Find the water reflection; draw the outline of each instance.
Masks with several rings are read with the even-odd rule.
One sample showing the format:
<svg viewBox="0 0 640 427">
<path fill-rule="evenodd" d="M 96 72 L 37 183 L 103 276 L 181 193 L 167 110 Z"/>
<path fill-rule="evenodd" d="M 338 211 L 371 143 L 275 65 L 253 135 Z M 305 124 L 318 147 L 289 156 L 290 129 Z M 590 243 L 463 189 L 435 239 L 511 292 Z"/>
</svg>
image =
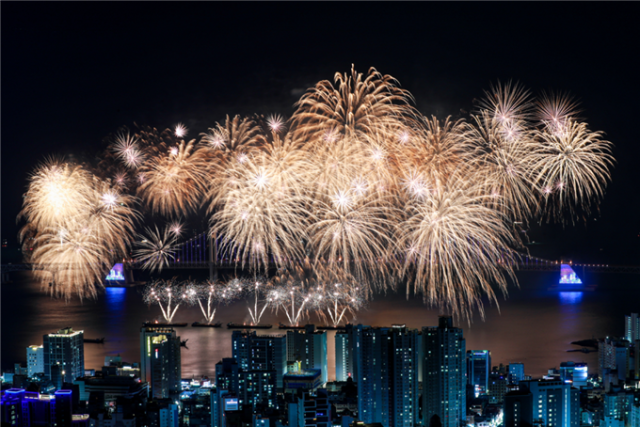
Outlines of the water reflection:
<svg viewBox="0 0 640 427">
<path fill-rule="evenodd" d="M 583 296 L 583 292 L 559 292 L 559 297 L 561 305 L 574 305 L 579 304 L 582 300 Z"/>
<path fill-rule="evenodd" d="M 114 310 L 118 310 L 122 308 L 125 301 L 126 295 L 126 288 L 116 287 L 107 287 L 105 292 L 106 298 L 106 303 L 109 309 Z"/>
</svg>

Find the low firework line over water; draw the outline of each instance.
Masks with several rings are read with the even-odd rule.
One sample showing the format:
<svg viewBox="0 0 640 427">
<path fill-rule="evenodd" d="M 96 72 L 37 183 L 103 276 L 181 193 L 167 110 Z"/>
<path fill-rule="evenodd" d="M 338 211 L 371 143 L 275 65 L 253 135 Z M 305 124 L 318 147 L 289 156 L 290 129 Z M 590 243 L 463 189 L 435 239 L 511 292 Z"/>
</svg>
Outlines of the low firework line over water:
<svg viewBox="0 0 640 427">
<path fill-rule="evenodd" d="M 20 235 L 32 263 L 49 272 L 42 275 L 43 283 L 55 276 L 59 295 L 94 295 L 104 268 L 80 275 L 75 268 L 57 272 L 54 261 L 71 265 L 100 260 L 106 267 L 110 259 L 127 258 L 137 229 L 143 228 L 138 210 L 167 222 L 184 219 L 199 210 L 206 211 L 211 234 L 225 257 L 235 260 L 248 277 L 266 276 L 271 262 L 283 271 L 334 269 L 352 278 L 365 298 L 373 289 L 388 290 L 406 282 L 408 292 L 421 294 L 427 304 L 469 319 L 476 310 L 483 316 L 481 297 L 486 294 L 494 302 L 493 284 L 506 293 L 507 278 L 513 278 L 512 260 L 523 248 L 512 222 L 554 221 L 573 223 L 602 200 L 615 161 L 611 154 L 612 144 L 577 117 L 577 106 L 568 96 L 543 94 L 537 99 L 520 84 L 495 84 L 466 119 L 426 117 L 419 112 L 410 93 L 392 77 L 372 69 L 363 74 L 353 68 L 306 90 L 288 121 L 280 115 L 226 118 L 195 139 L 184 141 L 188 131 L 184 125 L 162 131 L 149 127 L 119 131 L 95 168 L 63 160 L 47 160 L 31 177 L 20 218 L 26 220 Z M 134 255 L 150 270 L 161 270 L 172 257 L 171 249 L 180 237 L 175 225 L 162 232 L 147 225 L 147 242 Z M 286 303 L 290 323 L 296 323 L 328 296 L 303 287 L 304 294 Z M 275 293 L 268 303 L 269 288 L 252 292 L 252 320 L 258 321 L 266 306 L 277 307 Z M 333 323 L 351 311 L 335 306 L 345 299 L 335 297 L 332 312 L 323 311 Z M 74 237 L 90 216 L 95 221 L 84 240 Z M 206 321 L 213 317 L 212 296 L 207 298 Z M 70 247 L 56 250 L 55 241 Z M 29 250 L 33 241 L 38 250 Z"/>
</svg>

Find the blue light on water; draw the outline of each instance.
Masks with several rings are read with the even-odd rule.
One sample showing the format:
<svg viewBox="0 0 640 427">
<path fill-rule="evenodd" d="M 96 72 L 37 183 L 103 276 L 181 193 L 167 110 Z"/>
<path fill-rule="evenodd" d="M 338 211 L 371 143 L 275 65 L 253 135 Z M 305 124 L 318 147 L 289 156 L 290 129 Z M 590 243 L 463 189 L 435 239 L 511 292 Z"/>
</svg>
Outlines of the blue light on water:
<svg viewBox="0 0 640 427">
<path fill-rule="evenodd" d="M 559 292 L 559 296 L 561 304 L 566 305 L 572 305 L 579 304 L 581 301 L 583 296 L 583 292 Z"/>
<path fill-rule="evenodd" d="M 112 308 L 118 308 L 124 302 L 126 295 L 126 288 L 118 287 L 106 287 L 106 297 L 107 305 Z"/>
</svg>

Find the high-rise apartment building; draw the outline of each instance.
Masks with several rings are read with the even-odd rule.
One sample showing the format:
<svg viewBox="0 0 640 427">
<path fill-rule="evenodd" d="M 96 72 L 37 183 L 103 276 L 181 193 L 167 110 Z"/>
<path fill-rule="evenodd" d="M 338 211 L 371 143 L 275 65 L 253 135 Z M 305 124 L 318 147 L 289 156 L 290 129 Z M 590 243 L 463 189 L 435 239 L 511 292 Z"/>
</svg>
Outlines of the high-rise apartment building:
<svg viewBox="0 0 640 427">
<path fill-rule="evenodd" d="M 563 381 L 551 380 L 530 380 L 530 381 L 520 381 L 520 390 L 527 389 L 531 392 L 532 406 L 533 410 L 532 417 L 532 425 L 541 424 L 547 427 L 580 427 L 580 407 L 579 390 L 572 387 L 572 385 Z"/>
<path fill-rule="evenodd" d="M 234 331 L 232 335 L 232 352 L 233 358 L 237 361 L 239 368 L 245 371 L 274 371 L 277 389 L 283 391 L 283 376 L 286 371 L 287 354 L 286 335 L 257 335 L 255 331 L 250 332 L 244 331 Z"/>
<path fill-rule="evenodd" d="M 633 313 L 625 316 L 625 339 L 631 343 L 637 340 L 640 340 L 640 315 L 637 313 Z"/>
<path fill-rule="evenodd" d="M 353 376 L 358 388 L 358 416 L 365 423 L 381 423 L 389 427 L 412 426 L 419 421 L 418 408 L 418 380 L 419 348 L 418 331 L 409 329 L 402 325 L 395 325 L 390 328 L 373 328 L 361 325 L 357 325 L 350 330 L 350 348 L 353 355 Z"/>
<path fill-rule="evenodd" d="M 526 386 L 508 393 L 504 397 L 504 415 L 503 422 L 504 427 L 529 427 L 533 425 L 533 399 L 532 394 Z"/>
<path fill-rule="evenodd" d="M 467 364 L 467 384 L 474 386 L 474 393 L 476 397 L 480 395 L 484 395 L 488 392 L 489 374 L 491 370 L 491 358 L 489 350 L 468 350 L 466 358 Z"/>
<path fill-rule="evenodd" d="M 286 344 L 287 342 L 287 362 L 300 362 L 300 369 L 304 370 L 311 369 L 320 369 L 322 372 L 322 383 L 326 384 L 328 380 L 327 347 L 327 335 L 325 331 L 316 331 L 314 325 L 306 325 L 304 331 L 296 330 L 291 330 L 287 331 Z"/>
<path fill-rule="evenodd" d="M 521 381 L 525 379 L 524 368 L 524 363 L 509 363 L 508 368 L 508 376 L 509 382 L 513 384 L 517 384 Z"/>
<path fill-rule="evenodd" d="M 447 316 L 440 316 L 438 327 L 426 327 L 422 329 L 423 355 L 423 402 L 422 409 L 423 425 L 428 426 L 433 416 L 438 415 L 443 427 L 458 427 L 462 421 L 466 420 L 466 347 L 462 329 L 454 327 L 452 318 Z"/>
<path fill-rule="evenodd" d="M 578 389 L 582 386 L 587 386 L 588 371 L 588 367 L 586 363 L 577 363 L 571 361 L 567 362 L 561 362 L 559 371 L 560 375 L 560 379 L 563 381 L 572 383 L 573 387 L 578 388 Z"/>
<path fill-rule="evenodd" d="M 312 394 L 307 392 L 302 392 L 297 395 L 292 397 L 292 401 L 288 405 L 288 427 L 303 427 L 307 426 L 322 427 L 331 427 L 331 406 L 326 389 L 319 389 L 316 393 Z"/>
<path fill-rule="evenodd" d="M 604 426 L 611 426 L 620 425 L 622 426 L 629 425 L 631 420 L 631 412 L 634 401 L 634 394 L 632 391 L 622 390 L 617 391 L 610 391 L 604 395 L 604 412 L 603 410 Z"/>
<path fill-rule="evenodd" d="M 181 370 L 180 339 L 177 335 L 174 329 L 165 327 L 143 327 L 140 332 L 141 364 L 140 373 L 142 381 L 147 382 L 149 385 L 151 396 L 155 398 L 168 398 L 180 392 Z"/>
<path fill-rule="evenodd" d="M 347 325 L 345 331 L 337 331 L 335 335 L 335 353 L 336 375 L 336 381 L 346 381 L 349 377 L 353 376 L 353 358 L 351 350 L 350 338 L 352 334 L 353 325 Z"/>
<path fill-rule="evenodd" d="M 36 374 L 45 372 L 44 367 L 44 346 L 33 345 L 26 348 L 27 355 L 27 364 L 28 376 L 31 377 Z"/>
<path fill-rule="evenodd" d="M 68 327 L 58 330 L 57 332 L 49 334 L 43 336 L 43 354 L 44 372 L 47 377 L 52 378 L 52 366 L 57 365 L 55 370 L 60 376 L 60 383 L 65 382 L 72 383 L 76 378 L 84 376 L 84 344 L 83 331 L 74 331 L 72 328 Z"/>
<path fill-rule="evenodd" d="M 241 409 L 246 405 L 252 405 L 255 410 L 260 409 L 277 408 L 276 378 L 275 371 L 271 370 L 253 370 L 247 371 L 243 370 L 234 358 L 225 358 L 216 364 L 216 389 L 223 390 L 236 396 L 237 400 L 238 408 Z"/>
</svg>

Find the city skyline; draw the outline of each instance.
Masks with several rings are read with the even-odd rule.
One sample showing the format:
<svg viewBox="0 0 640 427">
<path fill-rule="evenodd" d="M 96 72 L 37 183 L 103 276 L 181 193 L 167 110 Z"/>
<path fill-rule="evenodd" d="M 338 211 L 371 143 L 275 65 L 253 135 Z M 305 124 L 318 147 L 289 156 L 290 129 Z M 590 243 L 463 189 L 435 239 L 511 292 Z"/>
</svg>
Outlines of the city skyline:
<svg viewBox="0 0 640 427">
<path fill-rule="evenodd" d="M 390 427 L 640 427 L 640 212 L 637 129 L 633 113 L 638 94 L 640 27 L 636 26 L 637 4 L 273 3 L 3 3 L 2 319 L 2 425 L 108 426 L 353 427 L 375 422 Z"/>
</svg>

